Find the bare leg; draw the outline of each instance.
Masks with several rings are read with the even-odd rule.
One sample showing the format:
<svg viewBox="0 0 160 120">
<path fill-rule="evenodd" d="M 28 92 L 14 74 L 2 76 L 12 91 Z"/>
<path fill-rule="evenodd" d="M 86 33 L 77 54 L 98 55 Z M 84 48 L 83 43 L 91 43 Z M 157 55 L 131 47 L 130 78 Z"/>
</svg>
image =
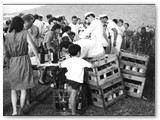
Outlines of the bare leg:
<svg viewBox="0 0 160 120">
<path fill-rule="evenodd" d="M 16 90 L 11 90 L 11 99 L 12 103 L 13 111 L 12 115 L 16 115 L 17 113 L 17 95 Z"/>
<path fill-rule="evenodd" d="M 76 113 L 76 100 L 77 90 L 72 89 L 71 92 L 70 99 L 71 97 L 71 105 L 72 115 L 75 115 Z"/>
<path fill-rule="evenodd" d="M 28 89 L 27 89 L 26 102 L 27 105 L 30 105 L 31 103 L 31 88 L 30 88 Z"/>
<path fill-rule="evenodd" d="M 45 83 L 44 78 L 46 76 L 47 70 L 46 69 L 44 70 L 40 70 L 40 77 L 39 82 L 43 84 Z"/>
<path fill-rule="evenodd" d="M 26 98 L 26 91 L 28 90 L 21 90 L 20 105 L 22 109 L 23 108 L 25 104 Z"/>
</svg>

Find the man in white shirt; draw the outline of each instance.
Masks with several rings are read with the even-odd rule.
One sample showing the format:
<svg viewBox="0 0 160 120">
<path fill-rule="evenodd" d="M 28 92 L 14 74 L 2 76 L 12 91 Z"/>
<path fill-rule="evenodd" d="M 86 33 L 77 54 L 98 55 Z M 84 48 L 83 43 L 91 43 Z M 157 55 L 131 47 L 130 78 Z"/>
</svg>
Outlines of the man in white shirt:
<svg viewBox="0 0 160 120">
<path fill-rule="evenodd" d="M 39 45 L 42 41 L 43 43 L 44 35 L 44 23 L 42 21 L 38 20 L 38 15 L 36 13 L 34 16 L 35 20 L 33 24 L 38 27 L 39 33 L 39 43 L 40 41 Z"/>
<path fill-rule="evenodd" d="M 120 50 L 121 46 L 122 40 L 121 32 L 116 24 L 111 20 L 109 20 L 107 15 L 105 14 L 104 14 L 100 15 L 100 17 L 101 21 L 105 24 L 107 24 L 107 27 L 111 36 L 112 48 L 111 53 L 119 55 Z"/>
<path fill-rule="evenodd" d="M 79 37 L 82 39 L 87 39 L 90 35 L 91 42 L 90 40 L 90 45 L 88 41 L 89 46 L 88 44 L 89 48 L 90 46 L 88 53 L 89 54 L 92 56 L 93 55 L 95 55 L 95 57 L 98 56 L 96 57 L 104 56 L 105 52 L 103 46 L 106 41 L 103 34 L 103 25 L 100 20 L 95 19 L 95 16 L 93 12 L 88 12 L 84 15 L 85 17 L 85 18 L 90 24 L 84 32 L 83 31 Z"/>
<path fill-rule="evenodd" d="M 49 21 L 52 17 L 51 13 L 50 15 L 49 13 L 46 17 L 47 21 L 45 24 L 45 31 L 44 29 L 45 34 L 51 29 L 50 26 Z"/>
<path fill-rule="evenodd" d="M 72 16 L 72 23 L 69 24 L 70 28 L 71 26 L 71 31 L 75 33 L 77 37 L 79 29 L 79 25 L 77 23 L 77 17 L 76 16 Z"/>
<path fill-rule="evenodd" d="M 125 29 L 124 25 L 123 24 L 123 20 L 121 19 L 119 19 L 117 25 L 118 25 L 121 32 L 122 37 L 123 37 Z"/>
</svg>

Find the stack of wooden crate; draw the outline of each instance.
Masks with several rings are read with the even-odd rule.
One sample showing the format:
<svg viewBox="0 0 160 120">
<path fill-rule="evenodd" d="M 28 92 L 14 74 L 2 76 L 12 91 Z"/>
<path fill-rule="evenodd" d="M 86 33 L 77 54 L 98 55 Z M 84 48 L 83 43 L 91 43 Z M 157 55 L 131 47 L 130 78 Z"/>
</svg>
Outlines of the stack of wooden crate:
<svg viewBox="0 0 160 120">
<path fill-rule="evenodd" d="M 56 81 L 50 86 L 52 90 L 53 96 L 53 107 L 54 111 L 60 113 L 62 115 L 71 115 L 71 106 L 69 96 L 70 98 L 69 92 L 68 94 L 67 87 L 68 85 L 66 80 L 63 76 L 62 78 L 62 74 L 58 75 L 56 75 L 57 77 Z M 85 112 L 87 104 L 87 100 L 85 94 L 86 90 L 85 92 L 85 86 L 82 85 L 79 89 L 77 94 L 76 103 L 76 107 L 77 113 L 81 114 Z M 63 79 L 65 80 L 62 80 Z"/>
<path fill-rule="evenodd" d="M 125 97 L 125 90 L 122 77 L 121 74 L 119 66 L 119 63 L 116 55 L 108 55 L 106 56 L 100 60 L 90 60 L 91 63 L 94 64 L 98 65 L 97 67 L 91 68 L 88 69 L 88 82 L 90 86 L 92 97 L 92 99 L 93 105 L 98 106 L 104 108 L 116 102 L 116 101 Z"/>
<path fill-rule="evenodd" d="M 149 59 L 149 56 L 147 55 L 139 54 L 122 50 L 120 54 L 120 67 L 124 81 L 125 86 L 126 90 L 126 92 L 127 92 L 129 96 L 140 98 L 142 97 L 142 95 L 146 78 L 145 77 L 148 63 Z"/>
</svg>

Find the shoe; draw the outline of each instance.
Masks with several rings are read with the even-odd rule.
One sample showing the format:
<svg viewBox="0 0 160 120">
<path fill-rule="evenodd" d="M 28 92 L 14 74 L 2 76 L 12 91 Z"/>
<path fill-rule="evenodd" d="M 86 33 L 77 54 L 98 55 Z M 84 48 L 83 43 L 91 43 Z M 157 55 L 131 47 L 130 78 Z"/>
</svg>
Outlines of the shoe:
<svg viewBox="0 0 160 120">
<path fill-rule="evenodd" d="M 18 114 L 12 114 L 12 116 L 18 116 Z"/>
<path fill-rule="evenodd" d="M 19 111 L 18 109 L 18 114 L 16 115 L 23 116 L 24 115 L 23 108 L 20 107 Z"/>
</svg>

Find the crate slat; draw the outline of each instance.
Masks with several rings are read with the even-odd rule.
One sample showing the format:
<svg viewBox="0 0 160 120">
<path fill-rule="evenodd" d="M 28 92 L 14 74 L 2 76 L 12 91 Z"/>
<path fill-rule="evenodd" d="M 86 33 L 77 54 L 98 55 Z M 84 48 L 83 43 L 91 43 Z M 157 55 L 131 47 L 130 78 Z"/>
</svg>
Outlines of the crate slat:
<svg viewBox="0 0 160 120">
<path fill-rule="evenodd" d="M 118 100 L 125 97 L 125 89 L 122 77 L 118 77 L 120 78 L 117 78 L 113 80 L 108 82 L 101 86 L 96 86 L 90 85 L 90 87 L 92 95 L 93 105 L 104 108 L 114 103 Z M 110 100 L 108 100 L 109 95 L 110 96 L 112 96 L 112 99 Z"/>
<path fill-rule="evenodd" d="M 126 73 L 138 76 L 140 76 L 144 77 L 146 74 L 148 64 L 149 60 L 149 56 L 147 55 L 137 54 L 132 52 L 126 51 L 121 51 L 120 56 L 120 68 L 123 73 Z M 133 69 L 134 68 L 136 69 Z"/>
<path fill-rule="evenodd" d="M 142 97 L 142 95 L 145 83 L 146 78 L 145 77 L 141 77 L 128 74 L 124 74 L 124 72 L 122 75 L 124 79 L 124 82 L 127 94 L 130 96 L 140 98 Z"/>
</svg>

